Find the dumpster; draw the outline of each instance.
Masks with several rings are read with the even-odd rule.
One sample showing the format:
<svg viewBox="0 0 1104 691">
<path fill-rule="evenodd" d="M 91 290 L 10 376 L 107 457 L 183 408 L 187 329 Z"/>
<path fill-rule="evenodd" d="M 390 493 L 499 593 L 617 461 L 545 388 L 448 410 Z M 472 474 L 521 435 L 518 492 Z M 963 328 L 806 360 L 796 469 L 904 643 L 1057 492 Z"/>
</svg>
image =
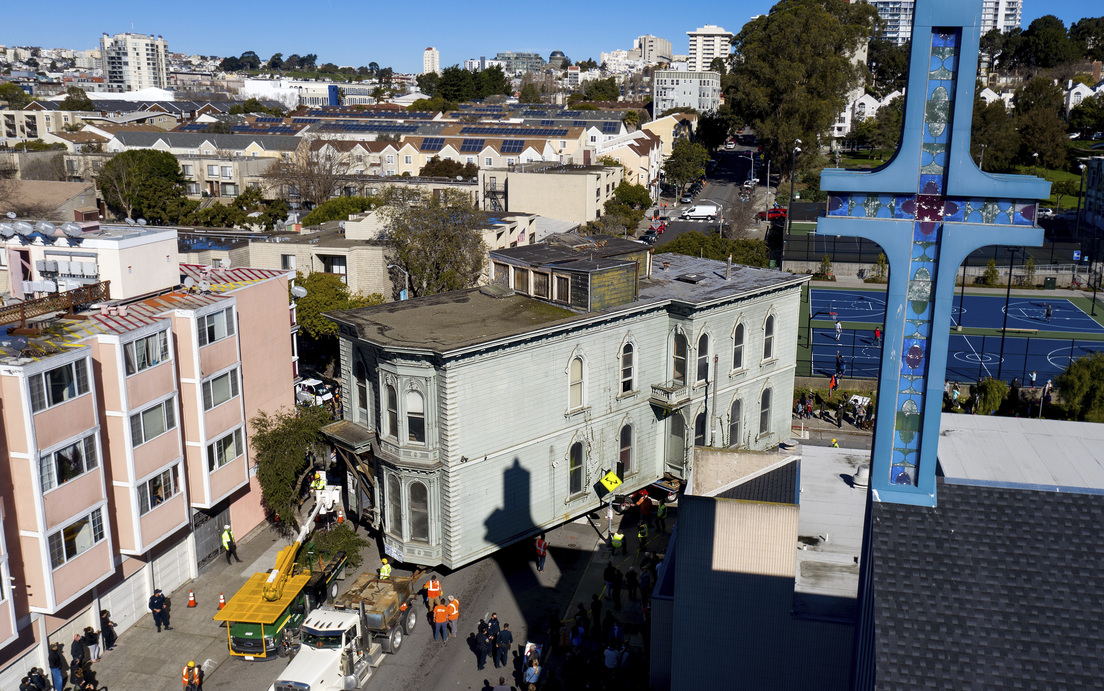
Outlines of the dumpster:
<svg viewBox="0 0 1104 691">
<path fill-rule="evenodd" d="M 1056 289 L 1056 277 L 1050 276 L 1052 277 L 1044 277 L 1044 289 Z"/>
</svg>

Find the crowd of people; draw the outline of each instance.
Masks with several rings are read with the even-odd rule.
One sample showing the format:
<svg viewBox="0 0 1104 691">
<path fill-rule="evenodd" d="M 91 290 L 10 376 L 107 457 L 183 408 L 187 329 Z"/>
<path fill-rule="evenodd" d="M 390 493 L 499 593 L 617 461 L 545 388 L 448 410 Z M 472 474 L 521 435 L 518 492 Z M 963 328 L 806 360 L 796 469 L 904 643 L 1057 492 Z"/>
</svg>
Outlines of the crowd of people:
<svg viewBox="0 0 1104 691">
<path fill-rule="evenodd" d="M 80 634 L 75 632 L 67 650 L 65 644 L 58 642 L 50 644 L 48 654 L 49 675 L 39 668 L 32 668 L 20 683 L 19 691 L 63 691 L 67 689 L 82 691 L 94 691 L 101 688 L 97 682 L 93 666 L 103 654 L 114 649 L 117 637 L 114 631 L 116 624 L 112 621 L 109 610 L 100 611 L 100 630 L 87 625 Z"/>
</svg>

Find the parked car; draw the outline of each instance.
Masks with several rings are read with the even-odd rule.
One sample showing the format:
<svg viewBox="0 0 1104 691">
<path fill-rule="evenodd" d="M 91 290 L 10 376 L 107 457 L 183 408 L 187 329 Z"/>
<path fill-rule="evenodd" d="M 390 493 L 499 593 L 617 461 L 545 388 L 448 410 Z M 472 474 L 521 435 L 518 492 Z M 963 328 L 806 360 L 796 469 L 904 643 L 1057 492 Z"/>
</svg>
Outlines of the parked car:
<svg viewBox="0 0 1104 691">
<path fill-rule="evenodd" d="M 767 220 L 771 221 L 785 219 L 787 214 L 786 209 L 781 207 L 776 207 L 764 212 L 765 211 L 758 212 L 756 216 L 757 220 Z"/>
<path fill-rule="evenodd" d="M 730 140 L 725 143 L 725 149 L 727 150 L 731 150 L 735 148 L 735 142 L 731 140 Z"/>
<path fill-rule="evenodd" d="M 1037 218 L 1042 219 L 1049 219 L 1054 217 L 1054 213 L 1053 209 L 1049 208 L 1037 208 Z"/>
<path fill-rule="evenodd" d="M 683 194 L 679 201 L 682 203 L 691 203 L 693 200 L 693 196 L 688 192 Z"/>
<path fill-rule="evenodd" d="M 296 389 L 295 398 L 297 403 L 301 405 L 322 405 L 333 398 L 333 394 L 329 386 L 317 379 L 302 379 L 296 385 Z"/>
<path fill-rule="evenodd" d="M 655 244 L 658 240 L 658 235 L 656 231 L 652 230 L 648 230 L 639 238 L 641 241 L 651 245 Z"/>
</svg>

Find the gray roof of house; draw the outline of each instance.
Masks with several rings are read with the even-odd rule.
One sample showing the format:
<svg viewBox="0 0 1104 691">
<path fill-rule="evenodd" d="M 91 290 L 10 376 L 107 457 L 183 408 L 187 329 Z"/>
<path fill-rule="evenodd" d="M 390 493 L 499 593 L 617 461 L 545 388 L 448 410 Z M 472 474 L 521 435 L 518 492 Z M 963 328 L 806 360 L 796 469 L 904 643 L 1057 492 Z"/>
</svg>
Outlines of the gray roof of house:
<svg viewBox="0 0 1104 691">
<path fill-rule="evenodd" d="M 781 503 L 797 503 L 798 491 L 798 474 L 799 460 L 795 459 L 780 466 L 720 492 L 713 496 L 720 498 Z"/>
<path fill-rule="evenodd" d="M 126 147 L 150 148 L 160 140 L 174 148 L 197 148 L 206 141 L 215 145 L 217 149 L 240 150 L 247 148 L 251 143 L 255 142 L 266 150 L 281 151 L 294 151 L 302 142 L 301 138 L 285 135 L 221 134 L 186 132 L 166 132 L 120 131 L 115 133 L 115 138 Z"/>
</svg>

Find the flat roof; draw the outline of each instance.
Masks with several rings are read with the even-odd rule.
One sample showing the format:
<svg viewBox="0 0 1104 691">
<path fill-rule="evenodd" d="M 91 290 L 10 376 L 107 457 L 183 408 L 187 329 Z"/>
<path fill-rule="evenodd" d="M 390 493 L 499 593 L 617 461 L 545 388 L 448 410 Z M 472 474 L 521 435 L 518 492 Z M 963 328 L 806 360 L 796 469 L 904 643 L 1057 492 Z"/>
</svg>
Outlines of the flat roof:
<svg viewBox="0 0 1104 691">
<path fill-rule="evenodd" d="M 1017 487 L 1040 490 L 1104 494 L 1104 425 L 1069 421 L 954 414 L 942 414 L 938 458 L 946 483 L 1006 487 Z"/>
</svg>

